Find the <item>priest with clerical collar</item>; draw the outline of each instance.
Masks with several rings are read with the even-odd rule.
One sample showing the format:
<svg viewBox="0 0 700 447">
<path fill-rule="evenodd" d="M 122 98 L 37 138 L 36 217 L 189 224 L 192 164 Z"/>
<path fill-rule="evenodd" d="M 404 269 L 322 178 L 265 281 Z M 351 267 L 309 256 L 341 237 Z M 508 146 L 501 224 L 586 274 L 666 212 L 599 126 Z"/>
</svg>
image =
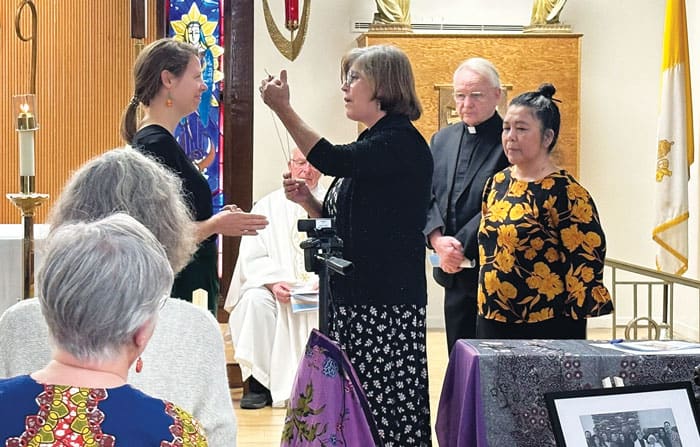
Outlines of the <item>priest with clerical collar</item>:
<svg viewBox="0 0 700 447">
<path fill-rule="evenodd" d="M 461 121 L 442 129 L 433 136 L 430 144 L 434 162 L 433 185 L 433 196 L 424 233 L 428 247 L 434 250 L 439 258 L 432 274 L 437 282 L 445 288 L 445 302 L 444 307 L 448 352 L 459 338 L 475 338 L 476 328 L 476 299 L 478 284 L 478 259 L 477 236 L 481 216 L 482 190 L 488 178 L 508 165 L 501 143 L 502 121 L 496 110 L 501 98 L 501 84 L 497 70 L 487 59 L 472 58 L 463 62 L 454 73 L 453 80 L 455 105 Z"/>
</svg>

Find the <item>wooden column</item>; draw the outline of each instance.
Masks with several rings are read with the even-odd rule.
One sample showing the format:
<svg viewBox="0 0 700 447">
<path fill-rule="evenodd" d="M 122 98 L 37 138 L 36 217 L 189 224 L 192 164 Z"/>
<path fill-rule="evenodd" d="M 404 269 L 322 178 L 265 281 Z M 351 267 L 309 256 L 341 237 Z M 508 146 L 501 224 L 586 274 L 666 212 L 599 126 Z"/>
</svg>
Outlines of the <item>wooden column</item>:
<svg viewBox="0 0 700 447">
<path fill-rule="evenodd" d="M 155 39 L 159 39 L 167 36 L 168 35 L 166 27 L 167 20 L 165 2 L 169 0 L 157 0 L 156 3 L 156 16 L 155 35 Z"/>
<path fill-rule="evenodd" d="M 245 210 L 250 210 L 252 203 L 253 159 L 253 102 L 254 98 L 253 73 L 253 2 L 243 1 L 226 1 L 224 5 L 224 40 L 225 44 L 224 63 L 224 130 L 223 161 L 224 165 L 223 186 L 226 203 L 234 203 Z M 221 285 L 222 303 L 226 296 L 237 257 L 240 238 L 223 237 L 223 259 Z"/>
<path fill-rule="evenodd" d="M 130 34 L 132 39 L 144 39 L 146 36 L 146 3 L 142 0 L 131 0 L 130 29 Z"/>
</svg>

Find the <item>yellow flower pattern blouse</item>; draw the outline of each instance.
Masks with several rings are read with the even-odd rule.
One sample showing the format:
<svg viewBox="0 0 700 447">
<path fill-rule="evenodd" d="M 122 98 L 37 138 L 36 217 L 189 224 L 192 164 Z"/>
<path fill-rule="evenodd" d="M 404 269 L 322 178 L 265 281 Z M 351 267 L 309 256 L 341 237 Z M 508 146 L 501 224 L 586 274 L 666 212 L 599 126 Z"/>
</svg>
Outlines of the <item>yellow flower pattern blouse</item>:
<svg viewBox="0 0 700 447">
<path fill-rule="evenodd" d="M 480 229 L 478 234 L 480 265 L 478 300 L 478 313 L 485 318 L 508 323 L 533 323 L 560 317 L 578 319 L 612 313 L 613 307 L 609 292 L 602 282 L 605 253 L 605 239 L 594 202 L 588 191 L 563 169 L 537 181 L 527 182 L 514 179 L 510 167 L 493 176 L 485 186 Z"/>
</svg>

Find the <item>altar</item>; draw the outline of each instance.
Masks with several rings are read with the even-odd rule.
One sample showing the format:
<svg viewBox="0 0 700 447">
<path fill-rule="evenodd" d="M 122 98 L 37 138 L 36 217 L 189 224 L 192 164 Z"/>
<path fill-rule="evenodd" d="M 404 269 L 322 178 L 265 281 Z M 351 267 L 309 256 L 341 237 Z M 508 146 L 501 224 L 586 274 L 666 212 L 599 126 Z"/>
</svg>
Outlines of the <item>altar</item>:
<svg viewBox="0 0 700 447">
<path fill-rule="evenodd" d="M 22 291 L 22 259 L 23 225 L 19 224 L 2 224 L 0 230 L 0 315 L 6 309 L 21 299 Z M 37 249 L 41 245 L 41 240 L 45 238 L 49 230 L 49 225 L 45 224 L 34 225 L 35 251 L 35 275 L 40 264 L 41 256 Z"/>
<path fill-rule="evenodd" d="M 556 447 L 544 397 L 546 392 L 580 390 L 602 387 L 601 379 L 612 376 L 621 377 L 628 386 L 693 380 L 693 368 L 700 363 L 700 354 L 695 350 L 680 350 L 652 355 L 637 353 L 622 352 L 594 342 L 581 340 L 458 340 L 451 354 L 440 399 L 435 430 L 440 446 L 461 447 L 515 446 L 522 447 Z"/>
</svg>

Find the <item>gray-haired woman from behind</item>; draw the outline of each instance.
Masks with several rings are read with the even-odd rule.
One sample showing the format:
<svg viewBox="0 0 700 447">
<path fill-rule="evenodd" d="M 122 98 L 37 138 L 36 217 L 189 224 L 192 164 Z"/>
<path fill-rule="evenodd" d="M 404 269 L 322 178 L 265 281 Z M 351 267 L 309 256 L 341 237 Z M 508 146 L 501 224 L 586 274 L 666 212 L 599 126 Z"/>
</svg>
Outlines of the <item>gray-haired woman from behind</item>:
<svg viewBox="0 0 700 447">
<path fill-rule="evenodd" d="M 226 372 L 224 346 L 218 323 L 209 312 L 182 300 L 168 299 L 160 313 L 159 322 L 147 348 L 141 356 L 143 368 L 140 374 L 131 369 L 128 379 L 129 383 L 149 394 L 176 403 L 191 413 L 201 422 L 211 445 L 236 446 L 237 424 L 230 397 Z M 53 208 L 49 220 L 53 228 L 72 222 L 96 220 L 116 212 L 125 212 L 146 226 L 164 247 L 172 268 L 176 272 L 187 263 L 195 247 L 190 213 L 182 198 L 180 180 L 156 161 L 127 146 L 109 151 L 89 161 L 73 174 Z M 0 318 L 0 378 L 33 372 L 48 362 L 51 356 L 47 327 L 42 317 L 38 300 L 30 299 L 14 304 Z"/>
<path fill-rule="evenodd" d="M 117 211 L 125 212 L 147 227 L 164 246 L 174 272 L 179 272 L 188 262 L 195 248 L 194 223 L 190 212 L 182 197 L 181 180 L 154 160 L 127 146 L 123 148 L 111 150 L 89 161 L 76 171 L 63 189 L 60 197 L 51 210 L 49 221 L 53 227 L 69 222 L 94 220 L 111 214 Z"/>
<path fill-rule="evenodd" d="M 0 380 L 0 412 L 3 421 L 0 425 L 0 442 L 4 445 L 24 445 L 39 438 L 52 444 L 161 446 L 170 443 L 189 445 L 207 445 L 206 438 L 198 422 L 188 413 L 170 402 L 151 397 L 126 384 L 128 370 L 144 350 L 154 332 L 159 310 L 167 298 L 173 279 L 173 273 L 162 245 L 144 226 L 126 214 L 117 214 L 94 222 L 69 224 L 53 229 L 46 241 L 44 262 L 38 273 L 39 299 L 53 345 L 51 361 L 33 374 Z"/>
</svg>

